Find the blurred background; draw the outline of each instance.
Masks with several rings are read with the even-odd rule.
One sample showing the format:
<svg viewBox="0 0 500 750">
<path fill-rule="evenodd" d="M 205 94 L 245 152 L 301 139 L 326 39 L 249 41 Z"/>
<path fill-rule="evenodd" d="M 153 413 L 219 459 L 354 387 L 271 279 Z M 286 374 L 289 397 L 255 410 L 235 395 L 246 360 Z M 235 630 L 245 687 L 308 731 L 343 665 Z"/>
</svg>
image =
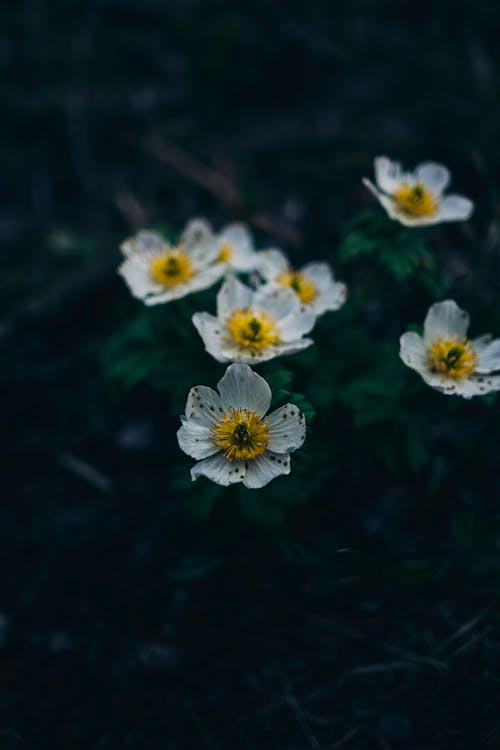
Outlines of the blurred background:
<svg viewBox="0 0 500 750">
<path fill-rule="evenodd" d="M 0 230 L 0 323 L 3 459 L 0 523 L 2 566 L 0 610 L 0 748 L 15 749 L 251 750 L 496 748 L 498 720 L 494 594 L 497 581 L 499 521 L 494 518 L 496 433 L 488 441 L 492 453 L 486 478 L 472 466 L 450 531 L 454 485 L 435 507 L 415 485 L 407 516 L 400 513 L 402 490 L 396 483 L 376 488 L 358 478 L 355 491 L 294 510 L 283 531 L 254 528 L 222 511 L 204 525 L 188 525 L 169 486 L 169 472 L 180 459 L 171 435 L 176 428 L 146 388 L 120 398 L 102 375 L 100 353 L 120 321 L 137 308 L 116 272 L 119 242 L 138 228 L 153 224 L 178 230 L 194 215 L 206 216 L 218 227 L 234 219 L 250 222 L 260 245 L 280 245 L 298 259 L 332 257 L 353 214 L 374 205 L 360 178 L 371 175 L 374 155 L 386 154 L 411 166 L 428 158 L 447 164 L 453 173 L 453 189 L 472 198 L 478 207 L 470 225 L 449 227 L 445 271 L 463 302 L 498 303 L 500 122 L 499 7 L 488 0 L 282 3 L 176 0 L 28 1 L 2 4 L 0 42 L 2 112 Z M 416 558 L 412 567 L 379 574 L 349 562 L 351 548 L 371 550 L 378 561 L 392 554 L 397 527 L 397 554 Z M 389 324 L 395 341 L 408 322 L 421 322 L 425 306 Z M 301 545 L 312 541 L 327 550 L 328 564 L 306 556 Z"/>
</svg>

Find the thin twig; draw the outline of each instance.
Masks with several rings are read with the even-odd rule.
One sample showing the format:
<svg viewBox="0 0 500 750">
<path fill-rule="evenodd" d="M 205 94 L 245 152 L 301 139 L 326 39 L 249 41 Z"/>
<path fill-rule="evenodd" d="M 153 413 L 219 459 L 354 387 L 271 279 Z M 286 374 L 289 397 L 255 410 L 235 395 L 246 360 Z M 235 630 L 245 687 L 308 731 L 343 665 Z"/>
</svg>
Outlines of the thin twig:
<svg viewBox="0 0 500 750">
<path fill-rule="evenodd" d="M 102 492 L 108 492 L 112 490 L 113 486 L 113 481 L 99 471 L 84 461 L 70 453 L 60 453 L 57 458 L 59 464 L 85 481 L 91 484 Z"/>
</svg>

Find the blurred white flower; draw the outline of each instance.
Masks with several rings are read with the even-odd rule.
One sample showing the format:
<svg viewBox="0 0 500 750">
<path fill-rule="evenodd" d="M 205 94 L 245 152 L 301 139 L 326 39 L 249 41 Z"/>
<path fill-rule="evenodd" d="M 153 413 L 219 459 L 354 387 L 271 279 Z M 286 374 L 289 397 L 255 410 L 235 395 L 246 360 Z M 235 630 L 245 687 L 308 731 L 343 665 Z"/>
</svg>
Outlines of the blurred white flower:
<svg viewBox="0 0 500 750">
<path fill-rule="evenodd" d="M 223 265 L 226 271 L 251 272 L 257 268 L 259 255 L 255 250 L 252 238 L 246 226 L 237 222 L 226 226 L 218 233 L 214 233 L 210 224 L 205 219 L 193 219 L 187 226 L 180 241 L 194 247 L 198 243 L 215 245 L 214 256 L 214 263 Z"/>
<path fill-rule="evenodd" d="M 266 381 L 245 364 L 231 364 L 217 386 L 218 392 L 206 386 L 198 386 L 191 389 L 188 396 L 185 413 L 181 418 L 182 425 L 176 434 L 182 451 L 199 461 L 190 471 L 193 480 L 203 475 L 224 487 L 240 481 L 248 488 L 254 489 L 263 487 L 279 474 L 290 474 L 290 453 L 300 447 L 305 439 L 306 425 L 303 413 L 294 404 L 286 404 L 265 417 L 271 402 L 271 390 Z"/>
<path fill-rule="evenodd" d="M 266 281 L 273 282 L 292 289 L 297 296 L 300 302 L 318 316 L 327 311 L 338 310 L 345 302 L 347 295 L 347 288 L 345 284 L 335 280 L 330 266 L 323 262 L 310 262 L 298 270 L 292 269 L 284 253 L 276 249 L 271 249 L 260 253 L 260 272 Z"/>
<path fill-rule="evenodd" d="M 469 320 L 468 314 L 459 308 L 452 299 L 432 304 L 425 319 L 423 337 L 414 332 L 405 332 L 400 339 L 400 356 L 404 363 L 419 373 L 426 383 L 445 394 L 456 394 L 468 399 L 476 395 L 482 395 L 500 389 L 500 339 L 492 340 L 490 334 L 471 340 L 466 337 Z"/>
<path fill-rule="evenodd" d="M 474 207 L 473 202 L 464 196 L 456 194 L 442 195 L 449 183 L 450 177 L 449 170 L 441 164 L 430 162 L 425 162 L 418 165 L 413 172 L 403 172 L 401 164 L 383 155 L 374 159 L 375 185 L 365 177 L 362 181 L 375 196 L 386 210 L 389 216 L 407 226 L 423 226 L 452 221 L 465 221 L 471 217 Z"/>
<path fill-rule="evenodd" d="M 149 231 L 140 231 L 138 234 L 122 243 L 121 250 L 126 258 L 117 271 L 125 280 L 133 296 L 143 301 L 147 306 L 172 301 L 193 292 L 208 288 L 222 276 L 224 270 L 218 265 L 212 265 L 216 255 L 216 249 L 212 244 L 200 242 L 188 244 L 182 241 L 176 246 L 172 246 L 157 233 Z"/>
<path fill-rule="evenodd" d="M 313 328 L 316 316 L 305 305 L 301 305 L 297 296 L 291 289 L 274 284 L 262 285 L 255 290 L 243 284 L 233 276 L 229 276 L 222 286 L 217 296 L 217 318 L 205 312 L 196 313 L 193 317 L 193 322 L 203 340 L 206 350 L 219 362 L 236 361 L 250 363 L 262 362 L 284 354 L 291 354 L 302 350 L 311 345 L 313 340 L 301 338 Z"/>
</svg>

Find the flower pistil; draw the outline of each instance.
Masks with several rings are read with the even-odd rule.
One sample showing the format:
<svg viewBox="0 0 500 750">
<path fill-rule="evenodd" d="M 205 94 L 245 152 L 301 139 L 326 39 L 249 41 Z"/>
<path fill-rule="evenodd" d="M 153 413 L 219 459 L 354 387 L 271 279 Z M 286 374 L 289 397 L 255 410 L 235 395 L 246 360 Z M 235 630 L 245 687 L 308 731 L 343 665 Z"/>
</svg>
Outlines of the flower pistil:
<svg viewBox="0 0 500 750">
<path fill-rule="evenodd" d="M 461 380 L 471 374 L 474 370 L 477 363 L 477 356 L 471 343 L 467 338 L 463 338 L 455 337 L 451 339 L 446 339 L 439 336 L 427 350 L 427 356 L 430 368 L 434 373 L 442 373 L 457 380 Z"/>
<path fill-rule="evenodd" d="M 425 186 L 421 182 L 411 185 L 404 183 L 394 192 L 393 197 L 399 209 L 408 216 L 414 218 L 433 216 L 437 213 L 438 207 L 438 203 L 432 192 Z"/>
<path fill-rule="evenodd" d="M 212 429 L 212 439 L 214 444 L 223 450 L 226 460 L 250 460 L 263 453 L 266 449 L 269 438 L 269 429 L 266 423 L 256 413 L 245 408 L 231 408 Z"/>
<path fill-rule="evenodd" d="M 172 287 L 186 282 L 194 275 L 195 271 L 187 254 L 179 249 L 174 249 L 166 252 L 156 253 L 151 261 L 150 270 L 151 276 L 153 280 L 160 284 L 168 287 Z"/>
<path fill-rule="evenodd" d="M 261 351 L 271 345 L 279 342 L 279 336 L 276 322 L 272 316 L 262 311 L 256 311 L 248 308 L 234 310 L 226 322 L 231 339 L 239 345 L 252 351 Z"/>
</svg>

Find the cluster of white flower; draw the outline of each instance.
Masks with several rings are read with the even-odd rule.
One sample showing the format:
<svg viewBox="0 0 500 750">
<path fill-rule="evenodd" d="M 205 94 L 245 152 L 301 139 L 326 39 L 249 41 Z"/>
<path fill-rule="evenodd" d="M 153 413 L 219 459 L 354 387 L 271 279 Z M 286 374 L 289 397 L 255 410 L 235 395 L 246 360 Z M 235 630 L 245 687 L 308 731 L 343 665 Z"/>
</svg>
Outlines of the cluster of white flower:
<svg viewBox="0 0 500 750">
<path fill-rule="evenodd" d="M 231 363 L 218 386 L 220 395 L 205 386 L 196 386 L 190 391 L 178 438 L 180 447 L 198 462 L 191 471 L 192 479 L 204 475 L 224 486 L 240 481 L 248 488 L 261 488 L 278 475 L 290 473 L 290 452 L 299 448 L 305 438 L 305 417 L 297 406 L 288 403 L 265 418 L 271 399 L 268 383 L 248 366 L 301 351 L 314 342 L 305 335 L 311 332 L 318 317 L 327 311 L 340 309 L 347 296 L 346 285 L 336 280 L 328 263 L 309 263 L 299 270 L 293 268 L 284 253 L 276 249 L 257 251 L 247 227 L 233 223 L 216 234 L 206 220 L 196 219 L 188 223 L 175 247 L 153 232 L 143 230 L 120 246 L 125 258 L 119 270 L 134 296 L 149 305 L 167 302 L 206 288 L 225 277 L 217 295 L 215 316 L 205 312 L 195 312 L 192 320 L 208 353 L 221 363 Z M 237 273 L 251 274 L 252 285 L 244 284 L 236 277 Z"/>
<path fill-rule="evenodd" d="M 177 434 L 181 449 L 199 462 L 190 470 L 193 480 L 202 475 L 224 486 L 241 481 L 248 488 L 261 488 L 278 475 L 290 473 L 290 453 L 303 445 L 306 429 L 304 416 L 298 407 L 289 403 L 265 417 L 272 398 L 268 383 L 248 366 L 301 351 L 314 342 L 305 336 L 311 332 L 319 315 L 339 309 L 346 301 L 347 287 L 335 279 L 329 264 L 315 261 L 294 269 L 283 252 L 277 249 L 257 251 L 247 227 L 233 223 L 216 234 L 207 221 L 198 218 L 189 222 L 174 247 L 153 231 L 141 231 L 120 246 L 125 258 L 119 270 L 134 296 L 148 305 L 164 303 L 207 288 L 225 277 L 217 296 L 216 315 L 197 311 L 192 320 L 208 353 L 221 363 L 230 363 L 218 386 L 219 393 L 201 384 L 190 390 L 181 426 Z M 425 321 L 423 338 L 411 331 L 400 336 L 402 362 L 417 371 L 430 386 L 446 394 L 458 394 L 466 398 L 500 389 L 500 340 L 485 336 L 470 341 L 466 336 L 468 317 L 451 299 L 431 305 Z M 460 195 L 442 195 L 451 177 L 445 166 L 430 162 L 419 164 L 413 172 L 403 171 L 400 164 L 385 157 L 375 158 L 375 184 L 364 178 L 365 185 L 376 196 L 391 218 L 412 227 L 469 219 L 474 207 L 471 201 Z M 235 276 L 239 273 L 251 274 L 252 285 L 245 285 Z"/>
</svg>

